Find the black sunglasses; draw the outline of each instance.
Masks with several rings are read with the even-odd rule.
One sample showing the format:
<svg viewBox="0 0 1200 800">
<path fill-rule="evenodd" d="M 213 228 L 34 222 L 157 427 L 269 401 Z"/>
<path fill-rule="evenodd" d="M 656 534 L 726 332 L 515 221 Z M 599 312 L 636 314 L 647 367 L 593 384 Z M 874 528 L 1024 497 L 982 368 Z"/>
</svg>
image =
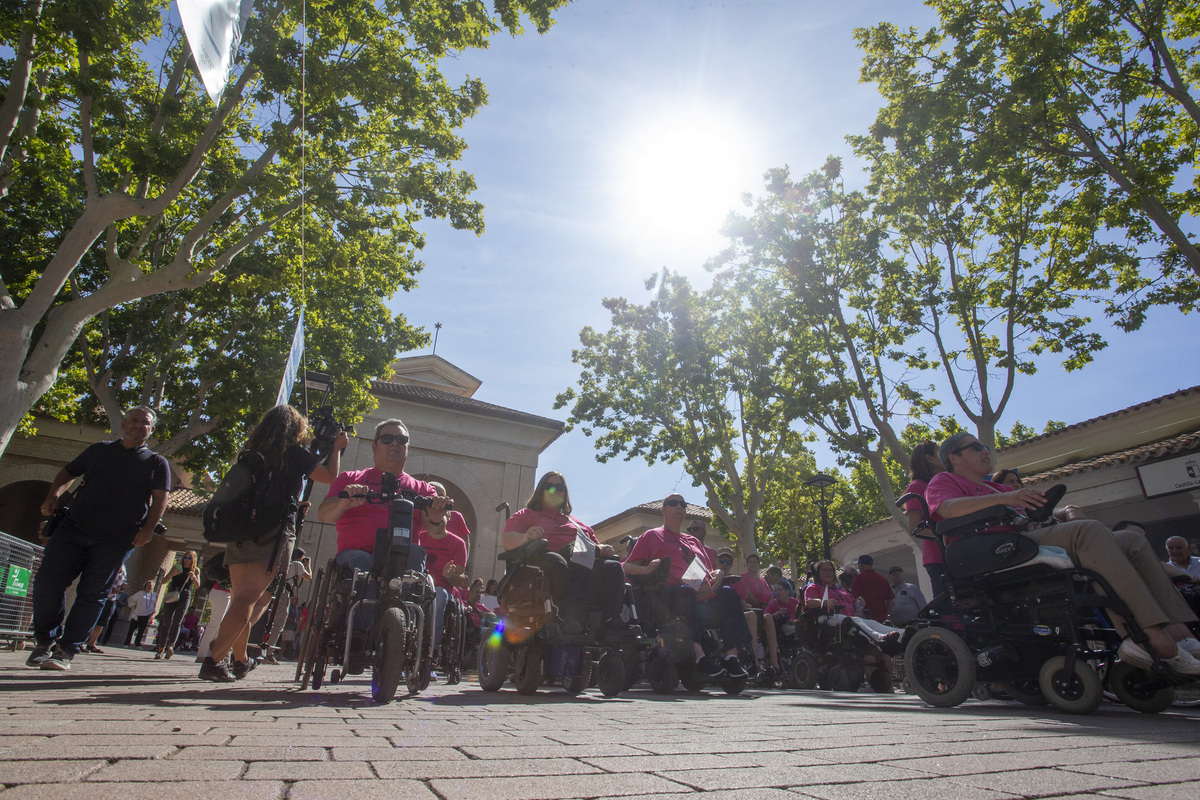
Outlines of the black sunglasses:
<svg viewBox="0 0 1200 800">
<path fill-rule="evenodd" d="M 545 486 L 545 490 L 562 494 L 565 494 L 566 489 L 565 484 L 547 483 Z"/>
<path fill-rule="evenodd" d="M 395 442 L 401 445 L 405 445 L 409 443 L 409 436 L 402 434 L 384 434 L 377 437 L 376 442 L 381 443 L 385 445 L 389 445 Z"/>
<path fill-rule="evenodd" d="M 692 525 L 686 529 L 688 533 L 695 532 L 700 532 L 706 530 L 702 526 L 698 525 Z"/>
<path fill-rule="evenodd" d="M 734 559 L 728 557 L 718 557 L 718 563 L 723 563 L 732 564 Z"/>
<path fill-rule="evenodd" d="M 952 454 L 959 454 L 968 449 L 978 452 L 985 451 L 989 451 L 990 448 L 980 442 L 976 441 L 952 451 Z"/>
<path fill-rule="evenodd" d="M 681 508 L 686 507 L 686 501 L 680 500 L 667 500 L 663 502 L 663 506 L 679 507 Z"/>
</svg>

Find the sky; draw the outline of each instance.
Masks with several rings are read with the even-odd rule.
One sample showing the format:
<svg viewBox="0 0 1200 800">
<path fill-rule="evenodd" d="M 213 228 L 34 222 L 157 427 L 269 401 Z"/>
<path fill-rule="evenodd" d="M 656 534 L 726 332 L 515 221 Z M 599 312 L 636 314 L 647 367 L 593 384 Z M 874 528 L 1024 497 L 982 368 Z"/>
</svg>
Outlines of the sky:
<svg viewBox="0 0 1200 800">
<path fill-rule="evenodd" d="M 497 38 L 490 49 L 461 55 L 443 66 L 448 77 L 471 75 L 485 82 L 490 102 L 462 131 L 470 146 L 460 166 L 475 175 L 488 229 L 481 237 L 428 221 L 418 289 L 395 296 L 391 307 L 431 333 L 442 322 L 436 353 L 481 380 L 479 400 L 565 421 L 570 409 L 553 410 L 555 396 L 576 383 L 580 368 L 570 360 L 582 327 L 608 328 L 601 299 L 620 296 L 641 304 L 649 299 L 644 280 L 667 267 L 705 285 L 704 260 L 721 249 L 720 222 L 746 192 L 760 194 L 765 170 L 787 165 L 798 175 L 819 167 L 830 154 L 853 161 L 845 136 L 865 132 L 881 104 L 873 86 L 859 82 L 860 57 L 853 29 L 886 21 L 902 26 L 929 27 L 933 14 L 916 0 L 729 0 L 723 3 L 676 0 L 578 0 L 560 12 L 549 34 Z M 1005 431 L 1017 420 L 1041 430 L 1048 419 L 1079 422 L 1200 383 L 1195 354 L 1197 319 L 1160 311 L 1136 334 L 1123 334 L 1099 320 L 1111 343 L 1090 367 L 1068 375 L 1053 359 L 1044 359 L 1037 375 L 1022 380 L 1000 426 Z M 695 504 L 706 500 L 679 463 L 648 465 L 642 460 L 598 463 L 593 440 L 577 430 L 562 436 L 542 454 L 538 470 L 559 469 L 569 482 L 575 515 L 593 524 L 628 508 L 679 491 Z M 831 452 L 817 448 L 818 467 L 837 468 Z M 527 498 L 507 498 L 515 507 Z"/>
</svg>

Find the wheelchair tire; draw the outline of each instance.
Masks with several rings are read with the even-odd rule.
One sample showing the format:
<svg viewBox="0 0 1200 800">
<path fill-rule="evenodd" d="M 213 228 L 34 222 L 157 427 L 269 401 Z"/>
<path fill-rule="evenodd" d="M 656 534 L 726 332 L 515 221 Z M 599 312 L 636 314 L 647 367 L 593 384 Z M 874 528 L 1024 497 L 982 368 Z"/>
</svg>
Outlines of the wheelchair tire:
<svg viewBox="0 0 1200 800">
<path fill-rule="evenodd" d="M 513 681 L 519 694 L 528 696 L 533 695 L 542 684 L 544 677 L 542 652 L 538 648 L 530 646 L 525 648 L 523 652 L 516 654 L 516 663 L 514 667 Z"/>
<path fill-rule="evenodd" d="M 596 670 L 596 676 L 598 688 L 604 697 L 614 697 L 620 694 L 626 688 L 625 659 L 619 650 L 608 650 L 601 657 Z"/>
<path fill-rule="evenodd" d="M 306 690 L 312 677 L 317 650 L 322 646 L 325 628 L 323 616 L 319 620 L 317 615 L 323 615 L 327 609 L 329 588 L 333 572 L 325 567 L 320 567 L 315 578 L 317 588 L 309 624 L 303 635 L 298 654 L 295 680 L 301 684 L 299 689 Z"/>
<path fill-rule="evenodd" d="M 876 669 L 869 674 L 868 679 L 869 686 L 875 693 L 884 694 L 889 694 L 894 692 L 891 676 L 883 669 Z"/>
<path fill-rule="evenodd" d="M 488 692 L 494 692 L 499 691 L 507 679 L 511 653 L 508 646 L 498 634 L 485 638 L 480 648 L 479 663 L 479 679 L 481 690 Z"/>
<path fill-rule="evenodd" d="M 856 693 L 862 683 L 862 669 L 857 667 L 847 667 L 840 665 L 830 666 L 828 679 L 831 691 Z"/>
<path fill-rule="evenodd" d="M 1049 702 L 1042 693 L 1036 682 L 1026 681 L 1013 681 L 1001 683 L 1002 689 L 1014 700 L 1025 705 L 1034 707 L 1045 706 Z"/>
<path fill-rule="evenodd" d="M 1069 676 L 1065 671 L 1065 657 L 1057 656 L 1045 661 L 1039 673 L 1039 686 L 1043 694 L 1059 710 L 1073 714 L 1091 714 L 1101 705 L 1103 699 L 1103 687 L 1099 677 L 1089 664 L 1080 659 L 1075 660 L 1073 674 Z"/>
<path fill-rule="evenodd" d="M 955 632 L 940 628 L 924 628 L 916 633 L 910 640 L 905 653 L 905 674 L 922 700 L 932 706 L 944 708 L 957 706 L 970 697 L 976 682 L 976 662 L 967 643 Z"/>
<path fill-rule="evenodd" d="M 330 675 L 330 682 L 335 685 L 339 683 L 343 677 L 341 669 L 334 669 Z"/>
<path fill-rule="evenodd" d="M 806 652 L 797 653 L 791 672 L 792 683 L 795 688 L 803 690 L 810 690 L 816 688 L 819 682 L 819 663 L 814 656 Z"/>
<path fill-rule="evenodd" d="M 592 662 L 585 657 L 581 664 L 580 674 L 577 676 L 564 676 L 561 681 L 562 686 L 567 693 L 572 696 L 576 696 L 589 687 L 593 677 Z"/>
<path fill-rule="evenodd" d="M 1148 672 L 1122 662 L 1115 662 L 1108 673 L 1108 682 L 1111 689 L 1121 703 L 1141 713 L 1158 713 L 1170 707 L 1175 701 L 1176 695 L 1175 688 L 1161 679 L 1157 679 Z"/>
<path fill-rule="evenodd" d="M 700 694 L 708 685 L 709 681 L 709 677 L 703 673 L 692 663 L 687 663 L 681 667 L 677 665 L 677 671 L 679 675 L 679 680 L 687 692 L 694 694 Z"/>
<path fill-rule="evenodd" d="M 379 625 L 380 639 L 372 676 L 371 687 L 373 701 L 384 705 L 392 701 L 403 678 L 407 635 L 407 618 L 403 609 L 396 607 L 385 610 Z"/>
<path fill-rule="evenodd" d="M 680 681 L 678 670 L 673 662 L 669 658 L 658 652 L 653 652 L 646 663 L 647 678 L 652 690 L 656 693 L 665 695 L 673 693 L 679 685 Z"/>
<path fill-rule="evenodd" d="M 745 689 L 748 683 L 748 677 L 734 678 L 726 677 L 719 680 L 718 684 L 727 695 L 734 696 L 741 694 Z"/>
<path fill-rule="evenodd" d="M 622 691 L 628 691 L 638 682 L 639 662 L 637 651 L 634 647 L 621 647 L 619 651 L 624 664 L 625 684 Z"/>
</svg>

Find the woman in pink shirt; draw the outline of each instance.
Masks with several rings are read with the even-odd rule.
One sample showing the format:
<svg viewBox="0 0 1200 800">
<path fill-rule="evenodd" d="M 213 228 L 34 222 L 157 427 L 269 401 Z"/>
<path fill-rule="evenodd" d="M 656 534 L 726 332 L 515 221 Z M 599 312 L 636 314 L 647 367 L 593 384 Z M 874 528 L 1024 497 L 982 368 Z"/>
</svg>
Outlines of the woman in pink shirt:
<svg viewBox="0 0 1200 800">
<path fill-rule="evenodd" d="M 912 480 L 904 490 L 903 494 L 915 493 L 923 496 L 930 480 L 945 469 L 938 455 L 938 445 L 931 441 L 927 440 L 914 447 L 910 461 L 910 472 Z M 931 539 L 921 539 L 923 565 L 929 577 L 932 593 L 935 598 L 946 591 L 945 569 L 941 552 L 936 542 Z M 910 533 L 925 519 L 924 509 L 918 500 L 911 500 L 904 506 Z"/>
<path fill-rule="evenodd" d="M 814 582 L 804 590 L 804 609 L 820 608 L 824 610 L 826 624 L 834 627 L 844 624 L 852 624 L 870 640 L 881 646 L 887 646 L 889 651 L 899 646 L 903 632 L 899 629 L 871 619 L 855 616 L 856 606 L 855 598 L 838 583 L 836 569 L 831 561 L 821 560 L 814 566 Z"/>
<path fill-rule="evenodd" d="M 625 581 L 623 569 L 611 546 L 599 544 L 592 529 L 572 515 L 568 489 L 562 473 L 550 470 L 541 477 L 525 507 L 509 517 L 501 538 L 501 546 L 506 552 L 533 540 L 545 539 L 548 551 L 527 563 L 541 568 L 549 583 L 554 602 L 559 608 L 565 631 L 570 634 L 581 632 L 586 620 L 586 610 L 589 605 L 598 606 L 601 612 L 601 625 L 611 632 L 629 628 L 621 619 Z M 564 557 L 560 551 L 573 546 L 580 535 L 596 546 L 596 559 L 591 569 Z"/>
</svg>

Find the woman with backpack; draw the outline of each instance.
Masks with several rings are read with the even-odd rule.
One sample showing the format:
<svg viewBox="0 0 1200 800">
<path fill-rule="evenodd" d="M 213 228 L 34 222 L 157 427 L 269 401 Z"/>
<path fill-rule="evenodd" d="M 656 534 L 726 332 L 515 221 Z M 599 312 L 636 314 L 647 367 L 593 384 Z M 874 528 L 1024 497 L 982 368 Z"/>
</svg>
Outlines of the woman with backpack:
<svg viewBox="0 0 1200 800">
<path fill-rule="evenodd" d="M 290 405 L 280 405 L 270 410 L 250 435 L 245 452 L 239 461 L 249 452 L 261 458 L 263 481 L 268 484 L 282 482 L 290 500 L 290 506 L 280 527 L 259 537 L 227 543 L 224 562 L 231 576 L 230 600 L 219 630 L 200 669 L 199 678 L 212 681 L 231 682 L 241 678 L 254 666 L 246 651 L 251 627 L 271 601 L 267 590 L 279 567 L 279 561 L 292 551 L 295 539 L 296 512 L 305 477 L 329 485 L 338 474 L 340 453 L 349 441 L 344 430 L 338 434 L 326 465 L 319 463 L 316 455 L 307 449 L 308 427 L 306 418 Z"/>
</svg>

